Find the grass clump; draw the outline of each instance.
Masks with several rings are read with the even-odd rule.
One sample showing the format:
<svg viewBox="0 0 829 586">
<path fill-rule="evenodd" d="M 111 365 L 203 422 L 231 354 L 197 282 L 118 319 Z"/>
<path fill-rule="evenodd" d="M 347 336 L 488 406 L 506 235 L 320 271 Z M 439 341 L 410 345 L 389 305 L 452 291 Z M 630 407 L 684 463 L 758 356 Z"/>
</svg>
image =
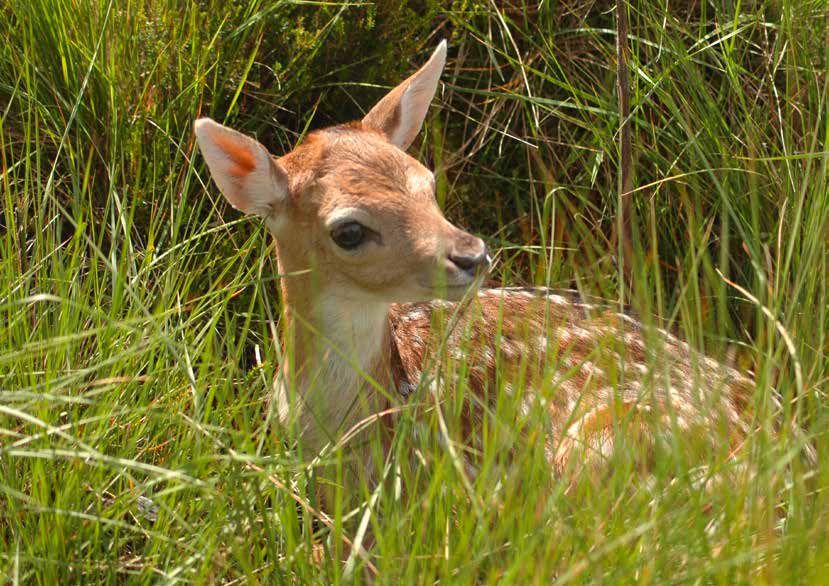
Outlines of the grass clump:
<svg viewBox="0 0 829 586">
<path fill-rule="evenodd" d="M 622 285 L 611 238 L 617 203 L 618 127 L 613 3 L 455 2 L 450 3 L 72 2 L 65 0 L 12 0 L 0 8 L 0 490 L 0 573 L 11 582 L 186 581 L 338 582 L 375 568 L 383 582 L 813 582 L 827 565 L 827 470 L 800 457 L 806 440 L 819 456 L 826 453 L 829 231 L 826 5 L 820 1 L 772 0 L 730 6 L 708 1 L 681 4 L 629 1 L 631 124 L 634 152 L 632 304 L 642 316 L 678 333 L 695 347 L 757 374 L 756 436 L 748 451 L 756 476 L 741 475 L 721 490 L 703 493 L 691 480 L 699 470 L 668 449 L 649 481 L 621 454 L 607 481 L 556 485 L 538 441 L 505 458 L 502 441 L 522 441 L 509 405 L 492 417 L 503 425 L 484 442 L 483 474 L 467 484 L 430 424 L 404 414 L 391 448 L 384 481 L 350 515 L 341 499 L 326 516 L 312 508 L 316 467 L 288 449 L 267 425 L 266 397 L 280 360 L 278 278 L 264 229 L 227 209 L 193 152 L 192 121 L 209 114 L 259 138 L 275 153 L 287 152 L 308 130 L 358 117 L 446 36 L 451 54 L 439 96 L 417 149 L 437 170 L 438 198 L 450 218 L 482 235 L 498 253 L 497 281 L 571 286 L 615 300 Z M 346 557 L 343 537 L 358 541 L 363 518 L 374 543 L 368 561 L 357 556 L 349 567 L 330 560 Z M 313 562 L 315 542 L 329 548 L 328 562 Z M 544 427 L 530 414 L 523 431 Z"/>
</svg>

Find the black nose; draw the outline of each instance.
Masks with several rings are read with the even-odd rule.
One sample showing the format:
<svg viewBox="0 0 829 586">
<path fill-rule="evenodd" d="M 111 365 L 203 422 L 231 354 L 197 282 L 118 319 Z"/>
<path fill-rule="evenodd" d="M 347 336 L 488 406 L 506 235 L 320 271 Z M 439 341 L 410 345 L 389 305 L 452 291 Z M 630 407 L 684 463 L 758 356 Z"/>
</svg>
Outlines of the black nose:
<svg viewBox="0 0 829 586">
<path fill-rule="evenodd" d="M 461 270 L 472 273 L 482 268 L 486 268 L 489 263 L 489 258 L 485 246 L 481 246 L 479 250 L 473 253 L 468 251 L 460 253 L 457 252 L 449 255 L 448 258 Z"/>
</svg>

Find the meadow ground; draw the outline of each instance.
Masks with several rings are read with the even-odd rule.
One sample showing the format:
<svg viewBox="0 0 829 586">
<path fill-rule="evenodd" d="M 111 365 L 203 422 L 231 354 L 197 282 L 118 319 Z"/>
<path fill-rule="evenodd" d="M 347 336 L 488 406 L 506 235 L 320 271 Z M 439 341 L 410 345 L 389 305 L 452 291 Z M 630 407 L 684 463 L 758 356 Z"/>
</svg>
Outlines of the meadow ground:
<svg viewBox="0 0 829 586">
<path fill-rule="evenodd" d="M 615 8 L 612 2 L 291 2 L 195 0 L 5 0 L 0 9 L 0 577 L 20 583 L 143 582 L 337 582 L 377 572 L 380 582 L 523 583 L 817 583 L 828 580 L 827 417 L 829 302 L 829 152 L 827 6 L 823 0 L 628 2 L 633 243 L 626 290 L 612 236 L 620 203 Z M 520 435 L 508 404 L 490 416 L 498 429 L 484 445 L 482 473 L 472 482 L 464 477 L 433 426 L 403 414 L 380 483 L 350 512 L 340 497 L 324 521 L 312 507 L 317 464 L 301 457 L 268 421 L 267 395 L 280 358 L 278 277 L 264 228 L 227 207 L 193 149 L 192 121 L 205 114 L 258 137 L 275 153 L 287 152 L 308 130 L 356 118 L 425 58 L 441 38 L 449 39 L 449 60 L 435 104 L 413 153 L 437 169 L 438 200 L 449 218 L 483 236 L 497 253 L 496 282 L 572 287 L 616 301 L 623 291 L 636 312 L 720 359 L 756 373 L 752 436 L 739 458 L 753 474 L 733 474 L 728 484 L 700 491 L 700 481 L 734 464 L 729 458 L 685 459 L 694 437 L 676 437 L 645 476 L 637 465 L 635 444 L 614 457 L 608 478 L 555 483 L 536 436 Z M 370 557 L 343 564 L 345 538 L 359 542 L 371 534 Z M 316 542 L 329 550 L 320 564 L 310 554 Z M 816 466 L 802 456 L 806 442 L 818 453 Z"/>
</svg>

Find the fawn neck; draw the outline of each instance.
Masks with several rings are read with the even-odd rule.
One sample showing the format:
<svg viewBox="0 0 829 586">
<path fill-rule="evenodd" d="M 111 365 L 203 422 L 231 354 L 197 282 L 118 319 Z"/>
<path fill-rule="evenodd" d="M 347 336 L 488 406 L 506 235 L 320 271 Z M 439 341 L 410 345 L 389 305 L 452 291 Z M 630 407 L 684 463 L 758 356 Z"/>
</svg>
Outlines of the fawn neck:
<svg viewBox="0 0 829 586">
<path fill-rule="evenodd" d="M 326 276 L 294 261 L 303 257 L 293 254 L 290 243 L 276 243 L 280 274 L 285 275 L 281 281 L 285 322 L 285 347 L 291 349 L 292 357 L 284 363 L 277 391 L 279 416 L 283 423 L 292 422 L 299 426 L 305 444 L 316 452 L 329 441 L 337 438 L 369 414 L 382 407 L 383 397 L 366 379 L 370 379 L 387 389 L 391 379 L 389 363 L 391 335 L 388 319 L 389 304 L 381 301 L 352 298 L 341 289 L 326 281 Z"/>
</svg>

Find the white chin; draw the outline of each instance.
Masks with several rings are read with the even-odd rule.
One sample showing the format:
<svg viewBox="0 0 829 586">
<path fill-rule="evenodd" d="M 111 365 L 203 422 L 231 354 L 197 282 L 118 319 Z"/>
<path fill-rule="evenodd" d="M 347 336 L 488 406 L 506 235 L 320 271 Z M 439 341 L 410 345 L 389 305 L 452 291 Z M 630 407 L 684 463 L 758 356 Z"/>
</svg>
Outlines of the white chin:
<svg viewBox="0 0 829 586">
<path fill-rule="evenodd" d="M 472 279 L 465 283 L 455 284 L 446 284 L 427 286 L 419 282 L 415 288 L 404 291 L 399 290 L 394 297 L 393 303 L 403 303 L 424 302 L 438 299 L 450 301 L 459 301 L 471 291 L 477 290 L 480 285 L 480 279 Z"/>
<path fill-rule="evenodd" d="M 467 284 L 461 285 L 448 285 L 444 287 L 434 289 L 434 297 L 444 299 L 451 301 L 459 301 L 471 290 L 477 289 L 477 283 L 473 281 Z"/>
</svg>

